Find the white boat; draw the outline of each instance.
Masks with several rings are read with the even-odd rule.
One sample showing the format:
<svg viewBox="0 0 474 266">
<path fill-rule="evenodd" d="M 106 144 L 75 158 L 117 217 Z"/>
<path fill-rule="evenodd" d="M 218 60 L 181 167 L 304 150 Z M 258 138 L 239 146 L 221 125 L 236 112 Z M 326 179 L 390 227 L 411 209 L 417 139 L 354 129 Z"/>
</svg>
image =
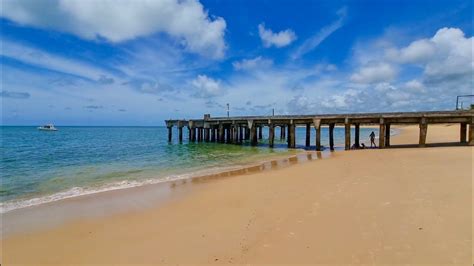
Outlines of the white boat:
<svg viewBox="0 0 474 266">
<path fill-rule="evenodd" d="M 38 130 L 45 131 L 57 131 L 58 129 L 53 126 L 55 125 L 51 124 L 48 124 L 38 127 Z"/>
</svg>

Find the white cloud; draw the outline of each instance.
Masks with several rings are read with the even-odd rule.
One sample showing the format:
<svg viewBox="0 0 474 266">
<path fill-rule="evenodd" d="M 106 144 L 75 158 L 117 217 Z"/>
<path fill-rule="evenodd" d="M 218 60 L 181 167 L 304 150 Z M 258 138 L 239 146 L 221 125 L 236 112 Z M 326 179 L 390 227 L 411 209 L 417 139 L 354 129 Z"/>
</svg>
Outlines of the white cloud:
<svg viewBox="0 0 474 266">
<path fill-rule="evenodd" d="M 396 69 L 391 65 L 387 63 L 373 63 L 367 65 L 360 68 L 359 71 L 354 74 L 350 77 L 351 81 L 358 83 L 362 83 L 367 84 L 375 83 L 384 82 L 392 80 L 396 77 L 397 73 Z"/>
<path fill-rule="evenodd" d="M 394 49 L 388 52 L 388 58 L 396 62 L 403 63 L 409 63 L 418 65 L 422 67 L 425 75 L 425 79 L 440 81 L 447 79 L 452 79 L 458 77 L 471 75 L 474 70 L 474 59 L 473 61 L 474 46 L 473 37 L 467 39 L 461 30 L 456 28 L 443 28 L 438 30 L 432 38 L 428 39 L 423 39 L 417 40 L 411 43 L 406 47 L 399 49 Z"/>
<path fill-rule="evenodd" d="M 274 46 L 279 48 L 282 47 L 286 46 L 292 43 L 297 38 L 295 32 L 290 29 L 288 29 L 275 33 L 270 29 L 266 29 L 264 23 L 262 23 L 258 25 L 259 35 L 261 39 L 264 46 L 268 48 L 269 47 Z"/>
<path fill-rule="evenodd" d="M 405 83 L 404 82 L 404 87 L 410 91 L 415 92 L 425 92 L 425 87 L 423 83 L 421 81 L 417 80 L 411 80 Z"/>
<path fill-rule="evenodd" d="M 218 80 L 213 79 L 205 75 L 198 75 L 195 79 L 191 81 L 191 83 L 197 90 L 196 96 L 204 98 L 207 97 L 213 97 L 221 95 L 223 92 L 223 90 L 221 86 L 221 82 Z"/>
<path fill-rule="evenodd" d="M 338 19 L 332 23 L 322 28 L 319 32 L 308 39 L 300 46 L 297 49 L 292 56 L 293 59 L 296 59 L 313 50 L 328 37 L 334 32 L 340 28 L 344 25 L 344 21 L 347 15 L 347 9 L 348 8 L 344 7 L 337 11 Z"/>
<path fill-rule="evenodd" d="M 20 1 L 14 0 L 3 0 L 2 5 L 2 16 L 20 24 L 72 33 L 86 39 L 93 39 L 104 38 L 112 42 L 121 42 L 156 33 L 165 33 L 179 41 L 182 46 L 189 51 L 214 58 L 223 58 L 226 46 L 224 38 L 226 26 L 225 20 L 220 17 L 210 17 L 198 0 L 179 0 L 135 1 L 131 0 L 109 1 L 53 0 L 24 0 Z"/>
<path fill-rule="evenodd" d="M 233 66 L 235 70 L 249 70 L 256 69 L 267 68 L 273 64 L 273 61 L 269 59 L 264 58 L 260 56 L 257 57 L 252 59 L 244 59 L 240 61 L 236 61 L 232 63 Z"/>
<path fill-rule="evenodd" d="M 30 65 L 66 74 L 101 82 L 105 79 L 111 79 L 112 74 L 104 70 L 83 62 L 59 56 L 34 48 L 11 42 L 6 40 L 2 40 L 2 49 L 0 49 L 0 54 L 3 56 L 9 57 Z"/>
</svg>

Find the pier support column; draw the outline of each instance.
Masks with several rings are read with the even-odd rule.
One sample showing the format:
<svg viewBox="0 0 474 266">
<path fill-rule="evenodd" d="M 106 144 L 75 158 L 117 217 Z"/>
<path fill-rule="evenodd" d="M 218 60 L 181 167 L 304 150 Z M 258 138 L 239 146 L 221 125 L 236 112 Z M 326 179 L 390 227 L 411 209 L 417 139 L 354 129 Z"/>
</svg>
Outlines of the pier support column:
<svg viewBox="0 0 474 266">
<path fill-rule="evenodd" d="M 473 146 L 474 146 L 474 123 L 470 123 L 469 126 L 469 140 L 468 145 Z"/>
<path fill-rule="evenodd" d="M 228 144 L 232 142 L 232 137 L 231 128 L 230 124 L 226 129 L 226 143 L 228 143 Z"/>
<path fill-rule="evenodd" d="M 196 140 L 196 128 L 192 127 L 190 129 L 190 142 L 195 142 Z"/>
<path fill-rule="evenodd" d="M 198 131 L 197 136 L 198 134 L 197 140 L 198 138 L 198 142 L 201 142 L 203 138 L 202 133 L 202 128 L 198 128 L 197 131 Z"/>
<path fill-rule="evenodd" d="M 232 138 L 232 142 L 233 144 L 237 144 L 239 141 L 238 137 L 238 133 L 239 133 L 237 125 L 236 126 L 235 121 L 232 126 L 232 131 L 233 135 Z"/>
<path fill-rule="evenodd" d="M 272 148 L 274 147 L 274 125 L 271 123 L 269 123 L 269 147 Z"/>
<path fill-rule="evenodd" d="M 257 146 L 258 142 L 257 137 L 256 126 L 253 121 L 254 120 L 249 120 L 247 121 L 248 125 L 249 133 L 249 138 L 252 146 Z"/>
<path fill-rule="evenodd" d="M 243 136 L 244 128 L 241 126 L 239 126 L 239 142 L 240 144 L 243 143 L 244 135 Z"/>
<path fill-rule="evenodd" d="M 182 143 L 183 139 L 183 128 L 182 126 L 178 126 L 178 137 L 179 143 Z"/>
<path fill-rule="evenodd" d="M 308 123 L 306 125 L 306 136 L 305 145 L 306 147 L 310 147 L 310 143 L 311 131 L 311 125 L 312 124 Z"/>
<path fill-rule="evenodd" d="M 426 141 L 427 131 L 428 125 L 425 118 L 422 118 L 419 125 L 420 129 L 419 140 L 419 146 L 421 147 L 425 147 L 426 145 Z"/>
<path fill-rule="evenodd" d="M 250 128 L 249 127 L 245 127 L 245 140 L 250 140 Z"/>
<path fill-rule="evenodd" d="M 334 123 L 330 123 L 329 126 L 329 142 L 330 150 L 333 151 L 334 149 L 334 129 L 335 125 Z"/>
<path fill-rule="evenodd" d="M 321 150 L 321 120 L 319 119 L 313 119 L 313 121 L 315 129 L 315 133 L 316 141 L 315 139 L 316 150 L 319 151 Z"/>
<path fill-rule="evenodd" d="M 263 128 L 264 127 L 260 126 L 258 128 L 258 138 L 259 140 L 263 139 Z"/>
<path fill-rule="evenodd" d="M 294 120 L 291 120 L 289 125 L 288 126 L 288 147 L 291 148 L 295 148 L 296 146 L 296 140 L 295 129 L 295 125 L 293 121 Z"/>
<path fill-rule="evenodd" d="M 216 140 L 216 129 L 213 127 L 211 127 L 211 135 L 210 139 L 211 137 L 211 142 L 215 142 Z"/>
<path fill-rule="evenodd" d="M 462 143 L 466 143 L 467 141 L 467 133 L 466 135 L 467 129 L 467 123 L 461 123 L 460 126 L 460 142 Z"/>
<path fill-rule="evenodd" d="M 355 125 L 355 143 L 354 143 L 356 148 L 359 148 L 360 146 L 360 124 L 358 123 L 356 124 Z"/>
<path fill-rule="evenodd" d="M 385 147 L 390 147 L 390 132 L 391 124 L 389 123 L 386 124 L 385 133 Z"/>
<path fill-rule="evenodd" d="M 345 121 L 345 150 L 350 150 L 351 146 L 351 125 L 348 118 L 346 118 Z"/>
<path fill-rule="evenodd" d="M 210 130 L 209 128 L 205 128 L 204 131 L 204 140 L 205 142 L 209 142 L 210 140 Z"/>
<path fill-rule="evenodd" d="M 281 126 L 281 139 L 284 140 L 286 139 L 286 128 L 285 126 Z"/>
<path fill-rule="evenodd" d="M 168 131 L 168 142 L 171 142 L 172 140 L 172 127 L 169 126 L 167 127 Z"/>
<path fill-rule="evenodd" d="M 221 123 L 219 123 L 218 134 L 218 142 L 223 143 L 225 139 L 224 130 L 223 124 Z"/>
<path fill-rule="evenodd" d="M 385 122 L 383 118 L 380 118 L 379 127 L 379 147 L 380 149 L 385 148 Z"/>
</svg>

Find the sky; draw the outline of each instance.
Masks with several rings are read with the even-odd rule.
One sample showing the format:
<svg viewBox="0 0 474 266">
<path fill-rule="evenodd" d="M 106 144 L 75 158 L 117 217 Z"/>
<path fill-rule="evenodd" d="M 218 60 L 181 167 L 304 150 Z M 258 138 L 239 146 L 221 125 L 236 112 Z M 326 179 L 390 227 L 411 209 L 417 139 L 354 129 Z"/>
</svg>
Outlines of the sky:
<svg viewBox="0 0 474 266">
<path fill-rule="evenodd" d="M 1 0 L 1 124 L 6 125 L 38 125 L 49 123 L 60 125 L 121 125 L 144 126 L 164 125 L 164 119 L 201 118 L 208 112 L 212 116 L 225 116 L 228 103 L 231 115 L 270 115 L 274 108 L 275 114 L 308 114 L 448 110 L 454 109 L 457 95 L 473 94 L 474 52 L 472 1 L 444 0 L 379 0 L 341 1 L 239 0 L 233 1 L 211 0 Z"/>
</svg>

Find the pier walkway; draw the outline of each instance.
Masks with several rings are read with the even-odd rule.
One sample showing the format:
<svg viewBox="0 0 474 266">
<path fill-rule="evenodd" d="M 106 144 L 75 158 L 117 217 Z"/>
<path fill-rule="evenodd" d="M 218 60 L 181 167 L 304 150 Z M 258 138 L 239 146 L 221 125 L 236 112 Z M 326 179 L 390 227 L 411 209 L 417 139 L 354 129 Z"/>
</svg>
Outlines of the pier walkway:
<svg viewBox="0 0 474 266">
<path fill-rule="evenodd" d="M 178 141 L 183 142 L 183 127 L 188 128 L 189 142 L 216 142 L 232 144 L 241 144 L 247 141 L 255 147 L 263 135 L 263 127 L 268 127 L 268 142 L 270 147 L 274 147 L 275 128 L 280 127 L 280 138 L 287 140 L 288 148 L 295 148 L 296 144 L 295 127 L 300 126 L 306 127 L 306 147 L 311 146 L 311 127 L 315 130 L 315 142 L 316 150 L 321 150 L 321 126 L 329 126 L 329 148 L 334 150 L 334 129 L 337 124 L 345 127 L 345 149 L 349 150 L 352 146 L 351 137 L 351 127 L 355 128 L 354 141 L 354 146 L 359 147 L 360 125 L 379 125 L 378 148 L 390 147 L 390 127 L 395 124 L 407 125 L 414 124 L 419 125 L 420 130 L 419 139 L 419 147 L 426 146 L 426 138 L 429 124 L 460 124 L 460 142 L 469 145 L 474 145 L 474 110 L 458 110 L 452 111 L 410 112 L 385 113 L 330 114 L 326 115 L 295 115 L 261 116 L 221 117 L 212 117 L 208 114 L 204 115 L 203 119 L 179 120 L 165 120 L 168 131 L 168 140 L 172 141 L 172 130 L 175 125 L 178 130 Z"/>
</svg>

